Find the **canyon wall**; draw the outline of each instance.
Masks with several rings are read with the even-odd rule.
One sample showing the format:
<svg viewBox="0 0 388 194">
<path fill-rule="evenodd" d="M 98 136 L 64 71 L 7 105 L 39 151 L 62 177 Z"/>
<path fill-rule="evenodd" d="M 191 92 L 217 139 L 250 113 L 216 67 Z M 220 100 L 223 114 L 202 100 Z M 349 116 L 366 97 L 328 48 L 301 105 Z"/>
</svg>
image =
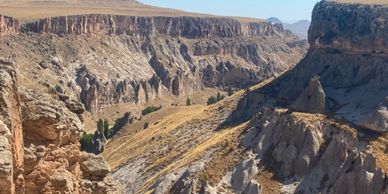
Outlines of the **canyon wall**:
<svg viewBox="0 0 388 194">
<path fill-rule="evenodd" d="M 387 55 L 388 51 L 388 39 L 387 35 L 388 29 L 388 23 L 387 18 L 388 14 L 388 10 L 386 6 L 376 5 L 370 5 L 348 4 L 345 6 L 341 6 L 340 4 L 331 2 L 323 2 L 314 8 L 313 13 L 312 21 L 309 33 L 309 43 L 311 49 L 334 49 L 346 52 L 364 54 L 370 53 L 383 54 Z"/>
<path fill-rule="evenodd" d="M 247 119 L 262 107 L 274 106 L 289 107 L 297 111 L 312 112 L 316 113 L 315 110 L 307 108 L 307 104 L 313 104 L 317 107 L 321 107 L 319 112 L 332 115 L 340 119 L 345 119 L 353 124 L 379 132 L 384 132 L 388 130 L 388 121 L 386 99 L 388 95 L 388 80 L 386 75 L 388 74 L 387 35 L 388 7 L 379 5 L 344 4 L 324 1 L 317 4 L 313 12 L 313 19 L 309 34 L 310 49 L 306 56 L 296 67 L 268 85 L 249 94 L 241 101 L 240 108 L 235 115 L 241 119 Z M 311 86 L 311 80 L 317 80 L 315 86 Z M 310 98 L 316 95 L 322 98 Z"/>
<path fill-rule="evenodd" d="M 273 25 L 263 22 L 256 22 L 244 23 L 234 19 L 224 18 L 189 17 L 148 17 L 101 15 L 90 15 L 68 16 L 42 19 L 20 25 L 20 33 L 16 37 L 4 36 L 0 40 L 3 54 L 13 59 L 19 67 L 23 86 L 50 90 L 67 95 L 82 102 L 88 112 L 96 112 L 107 106 L 118 103 L 135 103 L 142 104 L 151 100 L 167 96 L 184 96 L 208 87 L 229 88 L 244 88 L 273 76 L 293 66 L 304 54 L 306 50 L 306 42 L 300 40 L 280 25 Z M 32 74 L 35 79 L 30 79 Z"/>
<path fill-rule="evenodd" d="M 11 17 L 0 15 L 0 36 L 13 34 L 17 34 L 19 32 L 20 28 L 18 20 L 15 19 Z"/>
<path fill-rule="evenodd" d="M 272 25 L 266 22 L 256 23 L 240 23 L 239 21 L 229 18 L 215 18 L 193 17 L 149 17 L 127 16 L 105 15 L 93 14 L 91 15 L 65 16 L 51 18 L 41 19 L 37 21 L 23 25 L 23 30 L 39 33 L 70 34 L 87 34 L 110 35 L 118 35 L 122 34 L 147 36 L 161 34 L 167 35 L 173 37 L 182 37 L 194 39 L 197 38 L 230 38 L 240 36 L 249 36 L 272 35 L 283 30 L 282 25 Z"/>
</svg>

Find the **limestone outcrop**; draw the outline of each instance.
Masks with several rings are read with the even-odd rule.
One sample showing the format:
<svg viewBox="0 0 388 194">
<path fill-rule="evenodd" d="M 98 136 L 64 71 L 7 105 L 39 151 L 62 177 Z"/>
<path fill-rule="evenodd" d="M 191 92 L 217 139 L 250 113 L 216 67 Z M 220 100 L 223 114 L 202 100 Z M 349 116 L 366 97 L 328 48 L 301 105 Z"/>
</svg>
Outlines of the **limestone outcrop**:
<svg viewBox="0 0 388 194">
<path fill-rule="evenodd" d="M 384 100 L 388 95 L 387 81 L 388 68 L 386 64 L 387 58 L 386 47 L 387 33 L 384 33 L 388 25 L 386 22 L 388 7 L 381 5 L 367 5 L 339 3 L 331 1 L 322 1 L 316 5 L 314 9 L 312 25 L 309 32 L 310 49 L 305 58 L 294 68 L 266 86 L 250 93 L 240 102 L 240 108 L 236 111 L 235 118 L 246 120 L 262 108 L 272 106 L 290 107 L 300 111 L 326 113 L 377 132 L 386 132 L 388 129 L 385 124 L 387 116 L 384 112 Z M 316 84 L 316 89 L 310 89 L 315 99 L 308 99 L 303 93 L 308 92 L 304 89 L 309 85 L 311 76 L 318 76 L 320 84 Z M 312 100 L 317 102 L 312 105 Z M 365 19 L 355 19 L 356 17 Z M 322 101 L 324 96 L 326 100 Z"/>
</svg>

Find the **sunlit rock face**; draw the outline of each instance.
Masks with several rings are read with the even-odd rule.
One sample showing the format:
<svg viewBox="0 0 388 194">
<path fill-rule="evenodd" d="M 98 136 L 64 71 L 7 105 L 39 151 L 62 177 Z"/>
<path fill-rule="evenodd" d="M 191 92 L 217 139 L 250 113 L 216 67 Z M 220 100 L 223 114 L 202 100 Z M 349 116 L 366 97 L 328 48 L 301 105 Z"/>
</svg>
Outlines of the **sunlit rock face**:
<svg viewBox="0 0 388 194">
<path fill-rule="evenodd" d="M 67 107 L 65 102 L 61 101 L 57 95 L 51 94 L 42 94 L 38 92 L 24 89 L 19 91 L 15 63 L 9 59 L 0 58 L 0 162 L 0 194 L 47 193 L 116 193 L 120 191 L 109 177 L 110 170 L 103 158 L 81 153 L 79 142 L 80 133 L 83 129 L 83 125 L 78 116 L 79 108 L 72 108 L 73 112 Z"/>
</svg>

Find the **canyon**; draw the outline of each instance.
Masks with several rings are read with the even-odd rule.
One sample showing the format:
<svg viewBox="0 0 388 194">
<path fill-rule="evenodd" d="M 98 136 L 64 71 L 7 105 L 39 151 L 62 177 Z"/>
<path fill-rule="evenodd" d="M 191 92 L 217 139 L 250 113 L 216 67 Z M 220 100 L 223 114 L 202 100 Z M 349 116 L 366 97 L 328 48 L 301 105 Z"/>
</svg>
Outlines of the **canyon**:
<svg viewBox="0 0 388 194">
<path fill-rule="evenodd" d="M 205 194 L 228 193 L 246 194 L 275 193 L 388 193 L 388 114 L 387 109 L 388 87 L 387 48 L 388 8 L 385 2 L 374 1 L 367 3 L 355 0 L 321 1 L 314 8 L 307 42 L 302 40 L 279 24 L 272 24 L 260 19 L 206 15 L 150 6 L 134 1 L 114 0 L 110 3 L 100 0 L 57 0 L 53 1 L 17 0 L 0 2 L 0 194 L 59 193 L 142 193 Z M 91 132 L 104 136 L 95 126 L 97 119 L 106 119 L 114 123 L 112 136 L 98 147 L 98 155 L 82 152 L 79 141 L 82 135 Z M 229 90 L 234 91 L 214 104 L 206 104 L 207 98 L 218 93 L 225 94 Z M 142 109 L 151 106 L 160 106 L 161 110 L 142 115 Z"/>
</svg>

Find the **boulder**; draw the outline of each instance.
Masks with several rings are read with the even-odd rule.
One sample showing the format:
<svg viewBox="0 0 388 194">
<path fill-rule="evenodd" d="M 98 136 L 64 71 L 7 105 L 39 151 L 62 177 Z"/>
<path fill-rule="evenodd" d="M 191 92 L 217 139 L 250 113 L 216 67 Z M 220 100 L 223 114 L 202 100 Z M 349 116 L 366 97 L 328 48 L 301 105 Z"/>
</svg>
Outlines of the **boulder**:
<svg viewBox="0 0 388 194">
<path fill-rule="evenodd" d="M 97 178 L 97 179 L 102 177 L 102 178 L 106 176 L 111 171 L 109 166 L 106 161 L 102 156 L 99 156 L 92 154 L 83 153 L 83 160 L 81 163 L 81 169 L 83 173 L 87 176 Z"/>
<path fill-rule="evenodd" d="M 256 160 L 252 159 L 248 159 L 250 160 L 245 160 L 240 163 L 234 170 L 231 178 L 231 182 L 233 190 L 240 193 L 240 192 L 244 191 L 247 186 L 250 182 L 258 173 L 258 169 Z"/>
<path fill-rule="evenodd" d="M 31 90 L 22 91 L 22 106 L 23 126 L 25 130 L 26 134 L 32 134 L 37 135 L 42 138 L 46 140 L 53 141 L 60 141 L 64 144 L 68 141 L 77 142 L 77 137 L 76 133 L 83 131 L 83 125 L 77 115 L 69 110 L 62 101 L 55 99 L 52 95 L 48 94 L 43 94 L 35 92 Z"/>
<path fill-rule="evenodd" d="M 388 130 L 388 97 L 386 97 L 384 101 L 380 103 L 376 110 L 373 111 L 362 118 L 357 122 L 355 123 L 361 126 L 373 130 L 377 132 L 387 132 Z"/>
<path fill-rule="evenodd" d="M 325 109 L 325 100 L 326 96 L 319 79 L 313 77 L 310 81 L 308 86 L 291 105 L 291 108 L 297 111 L 313 113 L 324 113 Z"/>
<path fill-rule="evenodd" d="M 254 180 L 251 180 L 248 184 L 244 192 L 242 193 L 245 194 L 260 194 L 262 189 L 261 190 L 261 185 Z"/>
</svg>

